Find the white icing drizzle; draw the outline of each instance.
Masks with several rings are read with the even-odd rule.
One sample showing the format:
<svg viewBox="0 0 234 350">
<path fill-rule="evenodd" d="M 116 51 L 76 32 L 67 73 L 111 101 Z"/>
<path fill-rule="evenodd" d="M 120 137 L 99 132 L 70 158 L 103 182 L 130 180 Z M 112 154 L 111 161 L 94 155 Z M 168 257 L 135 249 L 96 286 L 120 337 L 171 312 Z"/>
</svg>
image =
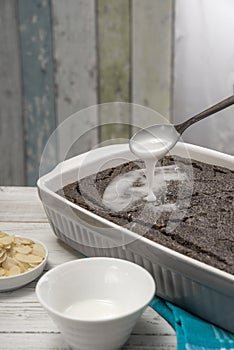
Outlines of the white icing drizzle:
<svg viewBox="0 0 234 350">
<path fill-rule="evenodd" d="M 146 177 L 146 170 L 140 169 L 135 170 L 116 176 L 109 184 L 105 190 L 103 196 L 103 204 L 109 209 L 116 212 L 122 211 L 132 207 L 137 200 L 144 199 L 149 201 L 147 204 L 157 209 L 160 203 L 155 199 L 166 195 L 167 187 L 167 182 L 174 180 L 182 181 L 186 179 L 186 174 L 181 171 L 178 167 L 174 165 L 155 167 L 151 168 L 151 178 L 149 179 L 150 183 L 147 182 Z M 170 204 L 161 204 L 162 210 L 172 210 L 172 205 Z M 152 190 L 148 195 L 149 186 L 152 186 Z M 151 198 L 147 198 L 150 194 Z"/>
</svg>

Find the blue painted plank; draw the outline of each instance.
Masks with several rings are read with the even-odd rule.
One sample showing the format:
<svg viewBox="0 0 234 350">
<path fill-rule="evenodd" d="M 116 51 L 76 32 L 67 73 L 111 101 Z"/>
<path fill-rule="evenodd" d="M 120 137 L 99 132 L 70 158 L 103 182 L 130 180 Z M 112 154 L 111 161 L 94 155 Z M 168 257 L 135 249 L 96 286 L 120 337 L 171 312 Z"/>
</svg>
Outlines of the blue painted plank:
<svg viewBox="0 0 234 350">
<path fill-rule="evenodd" d="M 18 30 L 16 16 L 15 0 L 1 0 L 0 3 L 0 148 L 1 152 L 0 161 L 0 185 L 24 185 L 24 155 L 23 134 L 22 111 L 21 91 L 20 60 L 18 34 Z"/>
<path fill-rule="evenodd" d="M 23 92 L 24 114 L 25 145 L 26 159 L 26 177 L 27 185 L 35 185 L 39 175 L 39 167 L 42 151 L 50 135 L 55 128 L 56 124 L 55 118 L 53 68 L 53 57 L 50 1 L 46 0 L 18 0 L 18 9 L 19 31 L 21 47 Z M 55 149 L 51 149 L 48 161 L 53 163 L 55 158 Z"/>
</svg>

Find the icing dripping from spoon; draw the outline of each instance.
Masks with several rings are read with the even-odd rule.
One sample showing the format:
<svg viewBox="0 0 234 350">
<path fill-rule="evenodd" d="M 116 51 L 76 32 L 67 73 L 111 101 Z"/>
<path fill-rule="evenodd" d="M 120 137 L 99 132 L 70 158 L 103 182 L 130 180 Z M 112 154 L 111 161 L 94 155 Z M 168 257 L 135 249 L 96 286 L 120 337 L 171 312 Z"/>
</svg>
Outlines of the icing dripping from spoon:
<svg viewBox="0 0 234 350">
<path fill-rule="evenodd" d="M 162 158 L 174 147 L 185 130 L 192 125 L 197 122 L 222 110 L 234 104 L 234 94 L 207 109 L 192 117 L 180 124 L 175 125 L 173 124 L 157 124 L 140 130 L 132 136 L 129 142 L 129 146 L 132 153 L 145 162 L 147 180 L 148 182 L 148 195 L 144 198 L 148 201 L 155 201 L 156 199 L 155 195 L 153 192 L 153 185 L 154 169 L 158 161 Z"/>
</svg>

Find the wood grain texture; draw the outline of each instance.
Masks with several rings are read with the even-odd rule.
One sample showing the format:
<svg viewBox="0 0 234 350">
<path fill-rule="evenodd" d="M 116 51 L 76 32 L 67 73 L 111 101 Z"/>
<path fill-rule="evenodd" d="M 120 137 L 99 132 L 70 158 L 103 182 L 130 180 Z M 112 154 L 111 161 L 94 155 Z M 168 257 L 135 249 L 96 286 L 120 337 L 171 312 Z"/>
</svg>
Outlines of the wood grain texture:
<svg viewBox="0 0 234 350">
<path fill-rule="evenodd" d="M 1 346 L 1 350 L 33 350 L 31 349 L 40 350 L 70 350 L 65 344 L 62 339 L 60 334 L 53 333 L 39 334 L 34 333 L 30 333 L 26 335 L 28 340 L 26 344 L 24 340 L 25 338 L 25 334 L 10 334 L 11 339 L 10 345 L 8 341 L 9 334 L 3 334 L 1 337 L 2 342 Z M 156 344 L 152 345 L 152 341 L 148 344 L 134 345 L 132 346 L 128 344 L 123 347 L 122 350 L 175 350 L 176 346 L 169 343 L 164 345 L 163 342 Z M 150 337 L 154 339 L 154 335 Z"/>
<path fill-rule="evenodd" d="M 53 25 L 55 66 L 56 98 L 57 119 L 59 124 L 66 120 L 67 126 L 66 132 L 59 133 L 59 154 L 61 155 L 67 141 L 76 140 L 77 131 L 81 134 L 85 136 L 79 146 L 73 145 L 72 154 L 70 150 L 70 157 L 91 149 L 97 142 L 98 132 L 96 126 L 97 120 L 97 116 L 95 112 L 88 116 L 77 115 L 78 122 L 66 119 L 74 113 L 97 103 L 97 71 L 96 48 L 95 15 L 95 0 L 52 0 Z"/>
<path fill-rule="evenodd" d="M 28 187 L 24 188 L 18 187 L 16 189 L 11 187 L 0 187 L 0 222 L 4 222 L 6 220 L 13 222 L 48 222 L 42 205 L 39 199 L 37 192 L 35 192 L 35 188 Z M 22 192 L 23 191 L 24 195 L 22 198 Z M 24 208 L 27 207 L 27 210 Z"/>
<path fill-rule="evenodd" d="M 24 156 L 22 112 L 21 87 L 20 60 L 19 49 L 18 30 L 16 14 L 16 0 L 1 0 L 0 3 L 0 79 L 0 140 L 1 158 L 0 185 L 23 185 L 25 176 L 24 171 Z"/>
<path fill-rule="evenodd" d="M 33 349 L 38 350 L 68 350 L 67 346 L 64 342 L 60 333 L 55 325 L 41 306 L 38 301 L 35 292 L 35 287 L 38 279 L 25 286 L 14 291 L 1 293 L 0 304 L 0 346 L 1 350 L 29 350 Z M 0 230 L 13 234 L 25 235 L 32 238 L 41 240 L 47 247 L 49 251 L 49 256 L 46 271 L 64 262 L 82 258 L 81 254 L 60 241 L 56 239 L 48 222 L 37 222 L 38 216 L 44 211 L 39 205 L 39 201 L 36 188 L 14 187 L 1 187 L 0 198 L 3 197 L 5 202 L 10 210 L 5 212 L 0 218 Z M 171 326 L 161 317 L 151 309 L 147 308 L 142 317 L 137 324 L 123 350 L 176 350 L 176 338 L 175 333 Z M 38 213 L 32 213 L 30 222 L 26 222 L 21 213 L 21 207 L 24 207 L 25 212 L 29 212 L 33 201 L 38 207 Z M 14 196 L 16 199 L 17 205 L 15 205 Z M 13 218 L 18 221 L 12 221 Z"/>
<path fill-rule="evenodd" d="M 18 14 L 20 34 L 22 63 L 23 88 L 24 98 L 24 115 L 25 135 L 26 169 L 26 179 L 28 185 L 34 185 L 39 175 L 39 165 L 42 152 L 48 138 L 55 127 L 54 95 L 52 47 L 50 2 L 47 0 L 18 0 Z M 55 156 L 55 150 L 51 149 L 51 154 L 52 160 Z"/>
<path fill-rule="evenodd" d="M 172 54 L 173 40 L 172 36 L 173 16 L 173 0 L 149 0 L 145 1 L 137 0 L 132 0 L 132 102 L 152 108 L 167 118 L 170 118 L 171 100 L 172 66 Z M 135 122 L 133 114 L 133 124 Z"/>
<path fill-rule="evenodd" d="M 98 51 L 99 73 L 99 103 L 114 102 L 130 102 L 130 96 L 130 21 L 129 0 L 97 0 L 97 16 Z M 106 125 L 100 129 L 100 137 L 101 141 L 115 138 L 128 138 L 129 132 L 129 128 L 123 123 L 129 123 L 128 119 L 120 106 L 119 111 L 112 117 L 112 121 L 121 124 L 114 127 L 112 125 L 108 126 L 110 122 L 111 106 L 107 114 L 100 106 L 100 111 L 99 116 L 101 125 Z"/>
<path fill-rule="evenodd" d="M 34 185 L 39 175 L 39 165 L 44 146 L 54 129 L 64 121 L 73 113 L 95 104 L 117 101 L 138 103 L 157 110 L 168 118 L 170 114 L 172 73 L 171 63 L 173 16 L 173 0 L 58 0 L 1 0 L 0 5 L 0 75 L 1 79 L 0 94 L 0 145 L 4 152 L 1 157 L 0 184 Z M 76 114 L 74 120 L 66 125 L 63 132 L 58 134 L 58 144 L 56 136 L 46 153 L 47 169 L 51 168 L 58 160 L 56 151 L 58 146 L 60 156 L 70 142 L 68 157 L 87 151 L 101 142 L 109 140 L 113 143 L 126 142 L 129 136 L 129 124 L 139 121 L 143 117 L 134 112 L 132 118 L 127 106 L 120 105 L 113 109 L 102 105 L 91 113 Z M 147 124 L 151 122 L 150 116 Z"/>
</svg>

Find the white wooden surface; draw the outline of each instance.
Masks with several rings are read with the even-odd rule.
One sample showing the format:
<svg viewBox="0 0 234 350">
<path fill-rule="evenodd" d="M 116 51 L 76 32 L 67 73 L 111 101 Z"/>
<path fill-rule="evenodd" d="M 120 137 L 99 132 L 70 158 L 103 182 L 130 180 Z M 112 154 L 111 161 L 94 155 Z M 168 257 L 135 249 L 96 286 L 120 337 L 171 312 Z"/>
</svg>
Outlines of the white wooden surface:
<svg viewBox="0 0 234 350">
<path fill-rule="evenodd" d="M 51 349 L 64 350 L 68 349 L 56 327 L 38 302 L 35 293 L 36 280 L 28 285 L 20 289 L 10 292 L 0 293 L 0 349 L 3 350 L 38 350 L 36 349 L 46 350 Z M 41 204 L 37 196 L 36 188 L 16 187 L 0 187 L 0 230 L 12 234 L 19 234 L 26 235 L 32 238 L 38 238 L 46 244 L 49 250 L 49 258 L 46 270 L 64 262 L 78 258 L 82 258 L 81 254 L 75 251 L 56 239 L 48 222 Z M 176 349 L 176 337 L 174 331 L 167 322 L 151 309 L 147 308 L 141 319 L 136 326 L 128 342 L 123 348 L 125 350 L 151 350 L 155 349 L 166 350 Z"/>
</svg>

